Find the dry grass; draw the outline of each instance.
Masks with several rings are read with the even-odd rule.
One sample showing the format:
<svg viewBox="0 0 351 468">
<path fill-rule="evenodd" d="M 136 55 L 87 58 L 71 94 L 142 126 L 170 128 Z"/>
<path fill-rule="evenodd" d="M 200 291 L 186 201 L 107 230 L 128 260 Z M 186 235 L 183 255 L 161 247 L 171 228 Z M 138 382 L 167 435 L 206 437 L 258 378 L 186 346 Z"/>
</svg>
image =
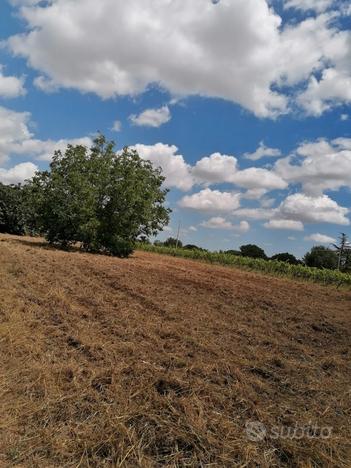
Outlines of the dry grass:
<svg viewBox="0 0 351 468">
<path fill-rule="evenodd" d="M 1 235 L 0 240 L 0 357 L 2 364 L 0 384 L 0 466 L 46 467 L 175 466 L 230 466 L 255 467 L 294 466 L 309 467 L 326 466 L 351 467 L 350 391 L 351 293 L 314 285 L 180 259 L 138 252 L 129 260 L 48 249 L 40 240 Z M 334 428 L 330 438 L 266 438 L 259 442 L 249 441 L 244 429 L 247 421 L 261 421 L 267 428 L 301 426 L 311 423 Z"/>
</svg>

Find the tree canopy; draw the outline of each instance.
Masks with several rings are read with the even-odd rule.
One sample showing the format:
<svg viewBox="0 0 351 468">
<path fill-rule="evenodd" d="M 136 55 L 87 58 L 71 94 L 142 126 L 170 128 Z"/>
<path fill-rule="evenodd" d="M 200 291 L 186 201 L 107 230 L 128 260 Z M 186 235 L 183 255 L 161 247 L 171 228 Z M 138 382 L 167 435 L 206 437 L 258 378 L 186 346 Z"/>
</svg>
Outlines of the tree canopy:
<svg viewBox="0 0 351 468">
<path fill-rule="evenodd" d="M 304 257 L 304 262 L 307 266 L 319 268 L 336 269 L 338 264 L 338 257 L 336 253 L 332 250 L 324 246 L 314 246 Z"/>
<path fill-rule="evenodd" d="M 299 262 L 295 256 L 287 252 L 283 252 L 285 253 L 279 253 L 272 256 L 271 259 L 272 260 L 282 261 L 290 264 L 295 265 L 299 264 Z"/>
<path fill-rule="evenodd" d="M 50 171 L 38 172 L 26 187 L 27 199 L 35 214 L 35 223 L 39 231 L 44 234 L 47 240 L 51 243 L 66 247 L 77 242 L 81 243 L 82 248 L 88 251 L 105 251 L 114 255 L 127 256 L 132 252 L 135 240 L 140 236 L 154 235 L 168 223 L 170 210 L 164 207 L 167 190 L 161 189 L 164 179 L 160 169 L 155 169 L 149 161 L 142 160 L 136 151 L 128 148 L 117 154 L 114 150 L 114 143 L 106 141 L 105 137 L 100 135 L 90 150 L 83 146 L 69 146 L 65 152 L 56 151 L 50 166 Z"/>
<path fill-rule="evenodd" d="M 25 218 L 23 208 L 23 200 L 21 186 L 7 185 L 0 183 L 0 232 L 18 235 L 24 234 L 25 224 Z"/>
<path fill-rule="evenodd" d="M 241 255 L 245 257 L 259 258 L 263 259 L 267 259 L 267 257 L 263 249 L 254 244 L 248 244 L 246 245 L 242 245 L 240 248 Z"/>
<path fill-rule="evenodd" d="M 163 245 L 166 247 L 177 247 L 181 248 L 182 246 L 182 242 L 176 238 L 170 237 L 165 241 L 164 241 Z"/>
</svg>

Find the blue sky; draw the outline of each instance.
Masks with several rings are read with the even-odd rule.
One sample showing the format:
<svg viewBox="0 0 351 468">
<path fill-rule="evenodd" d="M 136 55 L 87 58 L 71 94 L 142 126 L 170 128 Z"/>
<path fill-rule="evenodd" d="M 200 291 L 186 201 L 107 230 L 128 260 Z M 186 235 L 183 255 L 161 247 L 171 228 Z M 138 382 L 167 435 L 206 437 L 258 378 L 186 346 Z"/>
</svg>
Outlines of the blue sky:
<svg viewBox="0 0 351 468">
<path fill-rule="evenodd" d="M 288 250 L 300 257 L 314 244 L 328 244 L 342 232 L 350 233 L 351 138 L 351 9 L 349 2 L 328 0 L 221 0 L 217 2 L 202 0 L 165 2 L 161 0 L 132 0 L 128 2 L 109 0 L 70 1 L 2 0 L 0 8 L 0 182 L 15 183 L 31 176 L 36 169 L 48 167 L 53 151 L 70 143 L 89 144 L 98 129 L 116 142 L 118 147 L 135 145 L 141 156 L 162 167 L 170 190 L 167 200 L 173 211 L 170 227 L 160 238 L 175 234 L 180 221 L 182 242 L 198 244 L 211 249 L 234 249 L 245 243 L 257 243 L 269 254 Z"/>
</svg>

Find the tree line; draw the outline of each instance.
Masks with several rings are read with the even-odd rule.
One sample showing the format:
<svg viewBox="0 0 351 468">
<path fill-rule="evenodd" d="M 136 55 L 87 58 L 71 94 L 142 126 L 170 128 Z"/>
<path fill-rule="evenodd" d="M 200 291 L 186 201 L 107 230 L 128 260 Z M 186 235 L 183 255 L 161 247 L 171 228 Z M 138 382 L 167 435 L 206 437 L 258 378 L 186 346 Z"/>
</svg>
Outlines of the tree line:
<svg viewBox="0 0 351 468">
<path fill-rule="evenodd" d="M 240 246 L 239 250 L 219 250 L 219 253 L 223 253 L 250 258 L 281 261 L 293 265 L 304 265 L 315 268 L 337 270 L 347 272 L 351 271 L 351 246 L 345 233 L 341 233 L 338 244 L 333 244 L 334 249 L 320 245 L 314 246 L 304 256 L 302 260 L 297 259 L 294 255 L 288 252 L 278 253 L 270 257 L 265 252 L 262 248 L 254 244 L 248 244 Z M 156 240 L 153 245 L 175 248 L 182 248 L 186 250 L 196 250 L 207 251 L 207 250 L 192 244 L 183 245 L 180 239 L 169 237 L 166 241 L 162 242 Z M 143 241 L 148 242 L 145 238 Z"/>
</svg>

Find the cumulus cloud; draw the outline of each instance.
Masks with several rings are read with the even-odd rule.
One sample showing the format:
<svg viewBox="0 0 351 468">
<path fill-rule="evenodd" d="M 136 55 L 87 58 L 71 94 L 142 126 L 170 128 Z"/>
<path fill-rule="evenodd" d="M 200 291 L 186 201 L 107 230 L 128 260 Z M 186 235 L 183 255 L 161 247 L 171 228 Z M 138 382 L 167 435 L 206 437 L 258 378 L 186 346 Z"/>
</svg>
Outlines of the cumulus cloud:
<svg viewBox="0 0 351 468">
<path fill-rule="evenodd" d="M 5 98 L 13 98 L 24 95 L 26 92 L 24 86 L 24 81 L 22 78 L 18 78 L 13 76 L 5 76 L 3 73 L 3 68 L 0 64 L 0 97 Z"/>
<path fill-rule="evenodd" d="M 265 223 L 264 226 L 265 227 L 269 229 L 290 230 L 303 231 L 304 227 L 303 223 L 300 221 L 285 219 L 272 219 Z"/>
<path fill-rule="evenodd" d="M 343 70 L 331 68 L 323 71 L 320 80 L 313 76 L 312 75 L 307 88 L 298 98 L 298 102 L 306 111 L 308 115 L 318 116 L 322 115 L 325 111 L 330 109 L 337 104 L 350 103 L 351 101 L 351 65 L 349 65 L 348 70 Z M 351 64 L 351 51 L 349 54 L 349 60 Z"/>
<path fill-rule="evenodd" d="M 39 160 L 50 161 L 53 155 L 55 150 L 64 150 L 68 144 L 76 145 L 80 144 L 90 147 L 92 142 L 90 138 L 86 137 L 74 139 L 62 139 L 57 141 L 51 140 L 44 140 L 36 139 L 29 128 L 31 116 L 29 112 L 16 112 L 0 106 L 0 164 L 4 164 L 9 161 L 10 157 L 20 155 Z M 17 170 L 30 167 L 32 166 L 16 166 Z"/>
<path fill-rule="evenodd" d="M 326 190 L 337 190 L 343 187 L 351 186 L 351 138 L 338 138 L 329 142 L 323 139 L 312 142 L 308 142 L 304 143 L 297 148 L 295 157 L 291 156 L 278 160 L 275 165 L 275 172 L 280 175 L 283 179 L 290 183 L 300 183 L 305 193 L 311 195 L 320 195 Z"/>
<path fill-rule="evenodd" d="M 240 204 L 241 193 L 223 192 L 206 188 L 194 194 L 184 196 L 179 202 L 179 206 L 185 208 L 206 212 L 220 213 L 231 212 L 238 208 Z"/>
<path fill-rule="evenodd" d="M 167 105 L 157 109 L 147 109 L 142 112 L 138 115 L 130 115 L 130 119 L 133 124 L 139 126 L 145 126 L 157 128 L 170 121 L 171 119 L 171 114 Z"/>
<path fill-rule="evenodd" d="M 317 12 L 322 12 L 326 10 L 330 7 L 331 7 L 334 2 L 334 0 L 287 0 L 284 5 L 286 9 L 292 8 L 299 9 L 305 11 L 309 10 L 313 10 Z"/>
<path fill-rule="evenodd" d="M 213 217 L 208 220 L 201 223 L 201 226 L 206 228 L 213 229 L 226 230 L 230 230 L 242 233 L 246 233 L 250 228 L 250 224 L 246 221 L 242 221 L 238 224 L 236 225 L 222 217 Z"/>
<path fill-rule="evenodd" d="M 228 155 L 223 155 L 219 153 L 215 153 L 211 155 L 203 158 L 198 161 L 191 171 L 197 182 L 207 184 L 226 183 L 230 183 L 249 190 L 254 190 L 256 195 L 261 196 L 268 190 L 283 189 L 287 187 L 287 183 L 277 174 L 266 169 L 253 167 L 242 170 L 239 169 L 236 157 Z M 247 198 L 251 198 L 249 193 Z"/>
<path fill-rule="evenodd" d="M 12 184 L 23 183 L 27 179 L 29 179 L 34 176 L 35 172 L 39 169 L 36 165 L 30 162 L 24 162 L 26 163 L 21 163 L 9 169 L 0 168 L 0 182 L 4 184 Z"/>
<path fill-rule="evenodd" d="M 248 218 L 256 220 L 265 220 L 270 219 L 274 216 L 275 216 L 277 211 L 276 209 L 256 208 L 239 208 L 232 213 L 233 216 L 241 218 Z"/>
<path fill-rule="evenodd" d="M 141 157 L 146 160 L 150 160 L 155 167 L 161 167 L 163 174 L 166 178 L 165 185 L 170 188 L 174 187 L 184 191 L 190 190 L 193 185 L 193 179 L 190 172 L 190 166 L 185 161 L 182 155 L 177 154 L 178 150 L 177 146 L 159 143 L 152 145 L 138 144 L 134 147 Z"/>
<path fill-rule="evenodd" d="M 132 0 L 125 2 L 106 0 L 77 2 L 65 0 L 43 3 L 32 0 L 12 0 L 28 6 L 19 10 L 28 27 L 27 32 L 10 38 L 7 43 L 13 52 L 26 58 L 30 66 L 38 70 L 40 74 L 36 82 L 37 86 L 49 90 L 59 86 L 78 89 L 83 92 L 93 92 L 104 98 L 122 95 L 137 95 L 155 83 L 177 96 L 199 95 L 226 99 L 237 103 L 261 117 L 273 117 L 289 111 L 291 93 L 296 84 L 311 80 L 309 88 L 299 99 L 300 104 L 310 110 L 317 107 L 316 101 L 326 101 L 330 107 L 333 100 L 341 101 L 348 98 L 347 91 L 341 92 L 339 87 L 350 78 L 349 60 L 350 48 L 349 31 L 341 31 L 334 25 L 332 13 L 322 13 L 315 17 L 282 24 L 282 20 L 267 0 L 223 0 L 216 2 L 210 0 L 174 1 L 154 0 Z M 330 4 L 329 0 L 290 0 L 285 6 L 306 9 L 312 8 L 321 13 Z M 335 72 L 339 83 L 332 88 L 331 72 Z M 313 79 L 317 80 L 319 90 L 313 88 Z M 320 81 L 317 74 L 321 72 L 323 77 Z"/>
<path fill-rule="evenodd" d="M 347 217 L 349 209 L 338 205 L 336 201 L 332 200 L 329 196 L 323 195 L 316 197 L 309 196 L 302 193 L 295 193 L 297 194 L 290 195 L 282 202 L 279 208 L 279 214 L 284 216 L 284 218 L 309 223 L 331 223 L 343 225 L 348 225 L 351 223 Z"/>
<path fill-rule="evenodd" d="M 282 152 L 278 149 L 268 147 L 263 143 L 265 142 L 260 142 L 259 147 L 252 153 L 245 153 L 244 156 L 247 159 L 254 161 L 256 161 L 262 158 L 267 157 L 280 157 Z"/>
<path fill-rule="evenodd" d="M 192 170 L 193 175 L 197 181 L 211 184 L 212 183 L 217 183 L 232 182 L 233 178 L 238 170 L 237 165 L 237 157 L 222 154 L 217 152 L 209 156 L 204 157 L 197 162 Z"/>
<path fill-rule="evenodd" d="M 336 239 L 332 237 L 318 233 L 316 233 L 305 237 L 304 239 L 308 241 L 313 241 L 319 243 L 326 244 L 335 243 L 336 241 Z"/>
</svg>

